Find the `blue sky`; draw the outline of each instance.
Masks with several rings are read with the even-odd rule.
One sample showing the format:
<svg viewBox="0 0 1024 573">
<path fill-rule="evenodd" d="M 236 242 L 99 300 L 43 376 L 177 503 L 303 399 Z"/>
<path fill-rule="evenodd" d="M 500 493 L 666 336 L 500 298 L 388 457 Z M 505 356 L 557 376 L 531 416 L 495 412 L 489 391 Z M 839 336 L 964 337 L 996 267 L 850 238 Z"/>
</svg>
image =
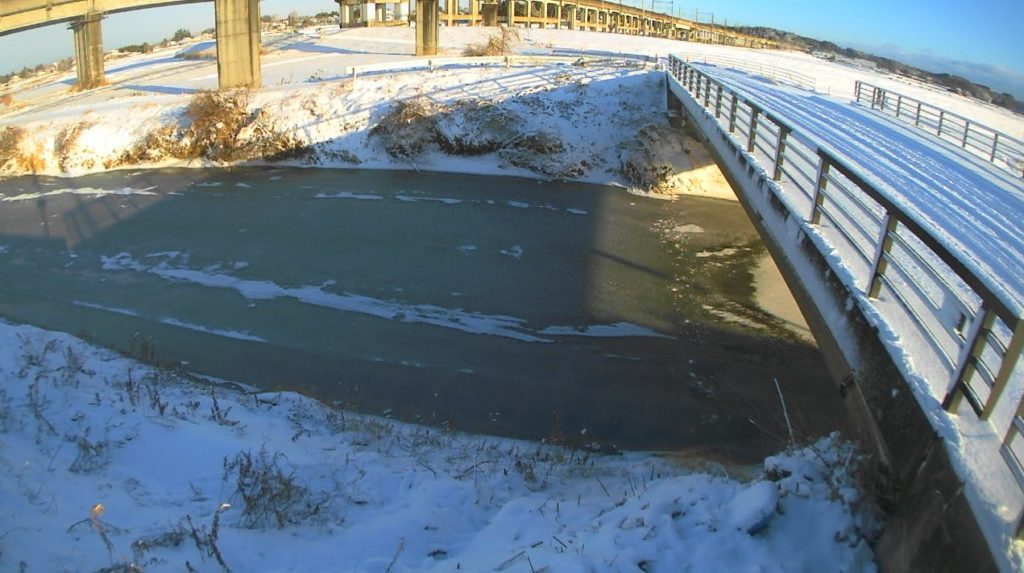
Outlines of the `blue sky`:
<svg viewBox="0 0 1024 573">
<path fill-rule="evenodd" d="M 1024 0 L 981 0 L 972 3 L 961 0 L 840 0 L 836 1 L 782 0 L 719 0 L 697 3 L 679 1 L 645 0 L 647 7 L 706 22 L 770 26 L 895 58 L 930 70 L 956 73 L 1024 99 Z M 195 31 L 213 26 L 213 5 L 208 3 L 138 11 L 111 16 L 103 24 L 104 44 L 107 49 L 169 37 L 179 26 Z M 0 73 L 70 56 L 73 50 L 72 36 L 64 24 L 32 31 L 0 37 Z M 284 15 L 293 9 L 304 14 L 335 10 L 337 6 L 333 0 L 263 0 L 262 13 Z M 640 0 L 627 0 L 627 4 L 639 5 Z"/>
</svg>

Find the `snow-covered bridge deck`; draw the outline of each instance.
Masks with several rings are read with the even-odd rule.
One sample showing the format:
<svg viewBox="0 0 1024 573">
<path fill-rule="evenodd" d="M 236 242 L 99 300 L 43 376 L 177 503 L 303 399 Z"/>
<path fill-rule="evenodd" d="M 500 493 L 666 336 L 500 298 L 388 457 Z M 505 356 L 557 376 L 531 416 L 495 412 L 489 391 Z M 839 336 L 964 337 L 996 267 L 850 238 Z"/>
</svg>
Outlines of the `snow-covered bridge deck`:
<svg viewBox="0 0 1024 573">
<path fill-rule="evenodd" d="M 762 211 L 781 204 L 785 223 L 763 225 L 790 256 L 806 237 L 842 284 L 851 308 L 855 305 L 875 330 L 935 431 L 946 441 L 952 463 L 966 484 L 967 497 L 992 548 L 1004 547 L 1018 533 L 1024 511 L 1024 407 L 1024 366 L 1018 361 L 1024 336 L 1024 182 L 1016 175 L 952 144 L 869 109 L 720 66 L 694 65 L 670 58 L 670 87 L 724 160 L 722 166 L 749 184 L 739 194 L 768 220 L 774 215 Z"/>
</svg>

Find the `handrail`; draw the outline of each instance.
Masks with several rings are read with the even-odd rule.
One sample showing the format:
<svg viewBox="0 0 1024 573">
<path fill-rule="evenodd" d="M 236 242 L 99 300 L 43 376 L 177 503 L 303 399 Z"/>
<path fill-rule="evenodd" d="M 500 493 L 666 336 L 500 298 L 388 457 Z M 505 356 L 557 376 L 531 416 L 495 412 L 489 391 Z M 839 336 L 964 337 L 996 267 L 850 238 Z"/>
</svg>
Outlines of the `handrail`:
<svg viewBox="0 0 1024 573">
<path fill-rule="evenodd" d="M 841 261 L 823 257 L 853 293 L 864 295 L 875 311 L 895 329 L 903 330 L 897 312 L 910 318 L 910 331 L 898 335 L 919 338 L 945 359 L 936 363 L 949 377 L 945 396 L 936 396 L 952 414 L 964 398 L 981 421 L 990 418 L 1018 362 L 1024 346 L 1024 317 L 1020 312 L 1020 301 L 1008 300 L 973 271 L 937 237 L 884 194 L 842 158 L 820 146 L 790 122 L 762 109 L 758 104 L 676 56 L 669 57 L 668 73 L 716 125 L 728 142 L 752 164 L 760 165 L 765 178 L 772 180 L 771 191 L 814 240 L 821 253 L 855 251 L 862 258 L 854 261 L 852 253 Z M 1024 399 L 1010 418 L 1000 452 L 1024 490 L 1024 461 L 1012 445 L 1024 429 Z M 910 264 L 927 271 L 931 278 L 900 272 Z M 872 251 L 865 253 L 852 236 L 866 237 Z M 811 152 L 792 152 L 791 139 Z M 877 302 L 883 291 L 891 295 L 886 306 Z M 811 180 L 811 194 L 795 179 Z M 930 299 L 929 292 L 940 292 L 941 303 Z"/>
<path fill-rule="evenodd" d="M 718 55 L 703 54 L 699 56 L 688 57 L 687 60 L 691 62 L 697 61 L 708 64 L 736 69 L 763 76 L 778 82 L 791 85 L 812 91 L 816 91 L 816 79 L 812 76 L 795 71 L 778 67 L 770 64 L 754 63 L 746 60 Z"/>
<path fill-rule="evenodd" d="M 1024 178 L 1024 142 L 1007 134 L 935 105 L 858 80 L 855 84 L 855 102 L 859 104 L 867 103 L 870 109 L 889 115 L 957 145 Z"/>
</svg>

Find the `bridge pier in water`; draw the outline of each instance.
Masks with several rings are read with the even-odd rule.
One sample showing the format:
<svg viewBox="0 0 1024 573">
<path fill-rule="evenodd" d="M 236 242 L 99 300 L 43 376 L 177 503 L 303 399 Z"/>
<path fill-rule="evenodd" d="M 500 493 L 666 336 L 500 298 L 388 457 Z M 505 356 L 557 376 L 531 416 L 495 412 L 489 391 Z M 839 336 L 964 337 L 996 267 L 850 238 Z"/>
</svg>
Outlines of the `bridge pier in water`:
<svg viewBox="0 0 1024 573">
<path fill-rule="evenodd" d="M 437 55 L 438 49 L 439 22 L 438 13 L 438 0 L 416 0 L 416 56 L 430 56 Z"/>
<path fill-rule="evenodd" d="M 75 52 L 75 59 L 77 71 L 77 89 L 91 89 L 101 85 L 105 82 L 101 23 L 102 15 L 98 13 L 92 13 L 74 19 L 68 27 L 74 32 Z"/>
<path fill-rule="evenodd" d="M 215 14 L 218 76 L 220 90 L 241 87 L 259 87 L 261 83 L 260 60 L 261 36 L 260 13 L 258 0 L 215 0 Z"/>
</svg>

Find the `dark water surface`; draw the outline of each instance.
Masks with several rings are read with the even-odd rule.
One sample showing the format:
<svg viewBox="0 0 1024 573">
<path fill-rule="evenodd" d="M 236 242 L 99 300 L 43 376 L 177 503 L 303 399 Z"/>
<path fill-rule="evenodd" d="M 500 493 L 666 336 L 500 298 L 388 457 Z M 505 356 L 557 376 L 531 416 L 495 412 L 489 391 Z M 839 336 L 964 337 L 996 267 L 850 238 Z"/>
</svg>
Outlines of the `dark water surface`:
<svg viewBox="0 0 1024 573">
<path fill-rule="evenodd" d="M 27 177 L 0 181 L 0 317 L 85 336 L 123 351 L 148 338 L 161 361 L 185 361 L 190 371 L 267 388 L 298 390 L 347 408 L 466 431 L 624 448 L 683 449 L 748 462 L 776 447 L 786 432 L 773 379 L 779 379 L 797 431 L 811 435 L 836 428 L 843 413 L 818 350 L 795 337 L 755 304 L 751 273 L 763 247 L 738 203 L 694 198 L 665 201 L 634 197 L 621 189 L 505 178 L 398 172 L 279 169 L 120 171 L 74 179 Z"/>
</svg>

